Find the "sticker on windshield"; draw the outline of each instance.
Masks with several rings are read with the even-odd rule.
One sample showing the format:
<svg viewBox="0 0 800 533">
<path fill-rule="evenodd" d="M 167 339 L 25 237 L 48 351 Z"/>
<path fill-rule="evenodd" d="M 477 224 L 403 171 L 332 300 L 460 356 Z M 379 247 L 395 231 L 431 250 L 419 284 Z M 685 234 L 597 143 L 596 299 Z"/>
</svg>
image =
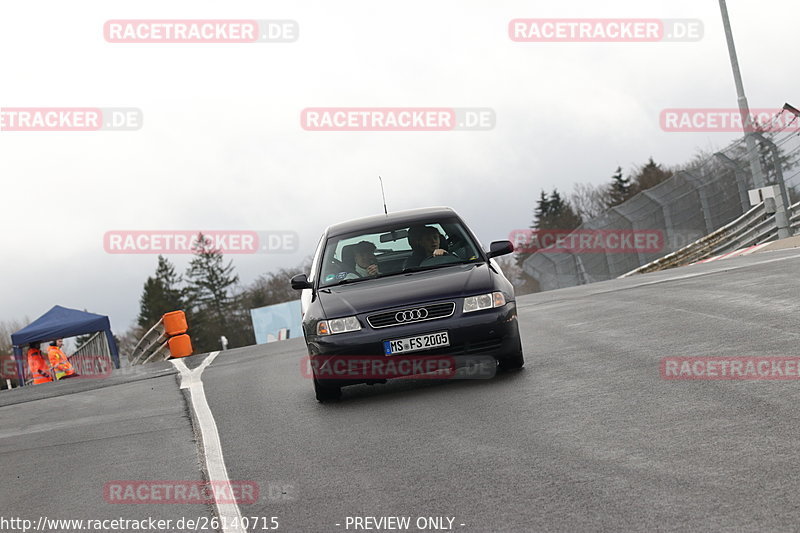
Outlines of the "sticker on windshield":
<svg viewBox="0 0 800 533">
<path fill-rule="evenodd" d="M 346 278 L 348 274 L 348 272 L 344 271 L 346 272 L 341 272 L 336 275 L 336 278 L 340 280 L 342 280 Z"/>
<path fill-rule="evenodd" d="M 330 273 L 332 274 L 328 274 L 325 279 L 325 282 L 328 282 L 333 280 L 336 278 L 336 274 Z"/>
</svg>

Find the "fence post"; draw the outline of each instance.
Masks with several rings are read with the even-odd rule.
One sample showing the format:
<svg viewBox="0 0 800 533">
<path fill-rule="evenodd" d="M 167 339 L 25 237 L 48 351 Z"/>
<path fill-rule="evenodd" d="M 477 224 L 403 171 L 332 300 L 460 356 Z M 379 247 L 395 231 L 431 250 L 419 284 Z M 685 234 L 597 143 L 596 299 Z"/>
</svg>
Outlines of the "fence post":
<svg viewBox="0 0 800 533">
<path fill-rule="evenodd" d="M 18 387 L 25 387 L 25 379 L 24 374 L 25 366 L 27 366 L 27 361 L 23 362 L 23 352 L 21 346 L 13 345 L 13 353 L 17 369 Z"/>
<path fill-rule="evenodd" d="M 688 181 L 694 185 L 698 193 L 700 200 L 702 212 L 706 228 L 706 234 L 710 234 L 714 231 L 711 219 L 711 213 L 706 192 L 704 188 L 704 184 L 702 180 L 690 172 L 685 170 L 678 173 L 680 175 L 684 175 Z"/>
<path fill-rule="evenodd" d="M 790 203 L 785 185 L 779 154 L 777 147 L 773 142 L 760 133 L 755 133 L 754 136 L 766 145 L 770 151 L 775 169 L 777 181 L 781 197 L 776 203 L 776 209 L 775 218 L 778 231 L 778 239 L 784 239 L 792 236 L 789 218 L 789 207 Z"/>
<path fill-rule="evenodd" d="M 628 217 L 624 214 L 622 212 L 618 207 L 614 206 L 611 210 L 629 223 L 631 227 L 631 231 L 635 231 L 634 222 Z M 639 267 L 644 263 L 644 258 L 641 250 L 637 248 L 636 252 L 637 254 L 637 260 Z"/>
<path fill-rule="evenodd" d="M 581 285 L 588 284 L 592 282 L 590 277 L 586 271 L 582 261 L 578 254 L 572 253 L 573 258 L 575 262 L 577 273 L 578 271 L 578 284 Z"/>
<path fill-rule="evenodd" d="M 671 249 L 675 241 L 674 229 L 670 212 L 667 204 L 662 202 L 648 190 L 645 190 L 640 193 L 661 207 L 665 227 L 664 230 L 666 234 L 666 239 L 670 244 L 669 246 L 670 252 L 675 250 Z"/>
<path fill-rule="evenodd" d="M 746 213 L 751 207 L 749 202 L 748 191 L 749 189 L 746 177 L 742 169 L 736 162 L 720 152 L 714 154 L 723 165 L 733 170 L 742 207 L 742 213 Z"/>
</svg>

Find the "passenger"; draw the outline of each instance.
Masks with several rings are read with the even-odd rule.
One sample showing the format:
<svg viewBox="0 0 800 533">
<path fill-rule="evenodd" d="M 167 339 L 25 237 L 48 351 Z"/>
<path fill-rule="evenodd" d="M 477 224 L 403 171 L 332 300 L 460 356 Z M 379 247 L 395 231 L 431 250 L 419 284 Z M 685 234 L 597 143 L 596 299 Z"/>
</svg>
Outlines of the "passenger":
<svg viewBox="0 0 800 533">
<path fill-rule="evenodd" d="M 54 381 L 53 380 L 50 366 L 44 358 L 40 350 L 40 343 L 35 341 L 29 344 L 29 348 L 27 354 L 28 367 L 33 379 L 33 384 L 40 384 Z"/>
<path fill-rule="evenodd" d="M 407 260 L 405 264 L 405 268 L 418 266 L 426 259 L 444 255 L 448 253 L 445 249 L 440 248 L 441 236 L 439 232 L 436 228 L 429 226 L 415 226 L 408 229 L 408 240 L 412 250 L 412 254 Z"/>
<path fill-rule="evenodd" d="M 373 243 L 366 241 L 361 241 L 354 246 L 353 250 L 355 263 L 354 267 L 355 273 L 362 277 L 374 276 L 379 274 L 379 268 L 374 254 L 376 247 Z"/>
<path fill-rule="evenodd" d="M 67 357 L 61 349 L 63 345 L 63 339 L 58 339 L 51 342 L 48 352 L 50 363 L 55 373 L 56 379 L 62 379 L 78 376 Z"/>
</svg>

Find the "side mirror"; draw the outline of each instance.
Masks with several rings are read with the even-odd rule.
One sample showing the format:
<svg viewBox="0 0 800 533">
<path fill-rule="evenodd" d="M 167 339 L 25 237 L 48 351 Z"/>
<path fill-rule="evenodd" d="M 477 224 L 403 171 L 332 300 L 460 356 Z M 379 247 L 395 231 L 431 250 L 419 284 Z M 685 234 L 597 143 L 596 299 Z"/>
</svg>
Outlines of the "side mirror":
<svg viewBox="0 0 800 533">
<path fill-rule="evenodd" d="M 291 285 L 292 289 L 297 290 L 312 288 L 312 284 L 309 282 L 306 274 L 299 274 L 291 278 Z"/>
<path fill-rule="evenodd" d="M 505 255 L 514 252 L 514 247 L 511 241 L 505 240 L 500 241 L 495 241 L 490 244 L 490 249 L 487 253 L 490 258 Z"/>
</svg>

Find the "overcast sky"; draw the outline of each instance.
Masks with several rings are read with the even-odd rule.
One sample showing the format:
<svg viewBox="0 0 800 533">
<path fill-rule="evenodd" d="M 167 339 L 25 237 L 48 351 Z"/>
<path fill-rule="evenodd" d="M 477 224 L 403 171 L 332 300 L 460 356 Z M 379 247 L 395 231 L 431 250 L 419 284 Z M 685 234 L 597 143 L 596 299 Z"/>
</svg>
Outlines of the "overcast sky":
<svg viewBox="0 0 800 533">
<path fill-rule="evenodd" d="M 619 164 L 627 171 L 653 157 L 665 166 L 683 163 L 699 148 L 723 148 L 734 134 L 668 133 L 660 130 L 659 111 L 677 107 L 736 107 L 736 97 L 717 0 L 429 1 L 227 1 L 45 2 L 13 0 L 0 3 L 0 107 L 136 107 L 143 111 L 144 125 L 139 131 L 55 132 L 0 132 L 0 173 L 3 208 L 0 212 L 0 320 L 35 318 L 56 304 L 109 315 L 115 332 L 122 333 L 135 321 L 143 282 L 156 269 L 155 255 L 110 255 L 103 250 L 103 234 L 110 230 L 214 230 L 295 231 L 300 236 L 298 253 L 231 256 L 244 284 L 271 270 L 297 264 L 312 251 L 322 230 L 329 224 L 382 211 L 378 175 L 383 176 L 389 210 L 436 205 L 452 206 L 487 244 L 531 223 L 532 211 L 540 188 L 569 192 L 575 182 L 605 182 Z M 729 0 L 729 9 L 750 107 L 780 107 L 785 101 L 800 106 L 800 73 L 791 60 L 799 39 L 795 23 L 800 9 L 794 0 Z M 104 41 L 102 24 L 111 19 L 290 19 L 298 22 L 301 36 L 293 43 L 213 44 L 117 44 Z M 695 18 L 704 22 L 704 38 L 697 42 L 619 43 L 520 43 L 509 40 L 507 26 L 515 18 Z M 496 111 L 496 127 L 490 131 L 403 132 L 323 132 L 302 130 L 299 113 L 306 107 L 487 107 Z M 170 256 L 181 271 L 190 256 Z"/>
</svg>

